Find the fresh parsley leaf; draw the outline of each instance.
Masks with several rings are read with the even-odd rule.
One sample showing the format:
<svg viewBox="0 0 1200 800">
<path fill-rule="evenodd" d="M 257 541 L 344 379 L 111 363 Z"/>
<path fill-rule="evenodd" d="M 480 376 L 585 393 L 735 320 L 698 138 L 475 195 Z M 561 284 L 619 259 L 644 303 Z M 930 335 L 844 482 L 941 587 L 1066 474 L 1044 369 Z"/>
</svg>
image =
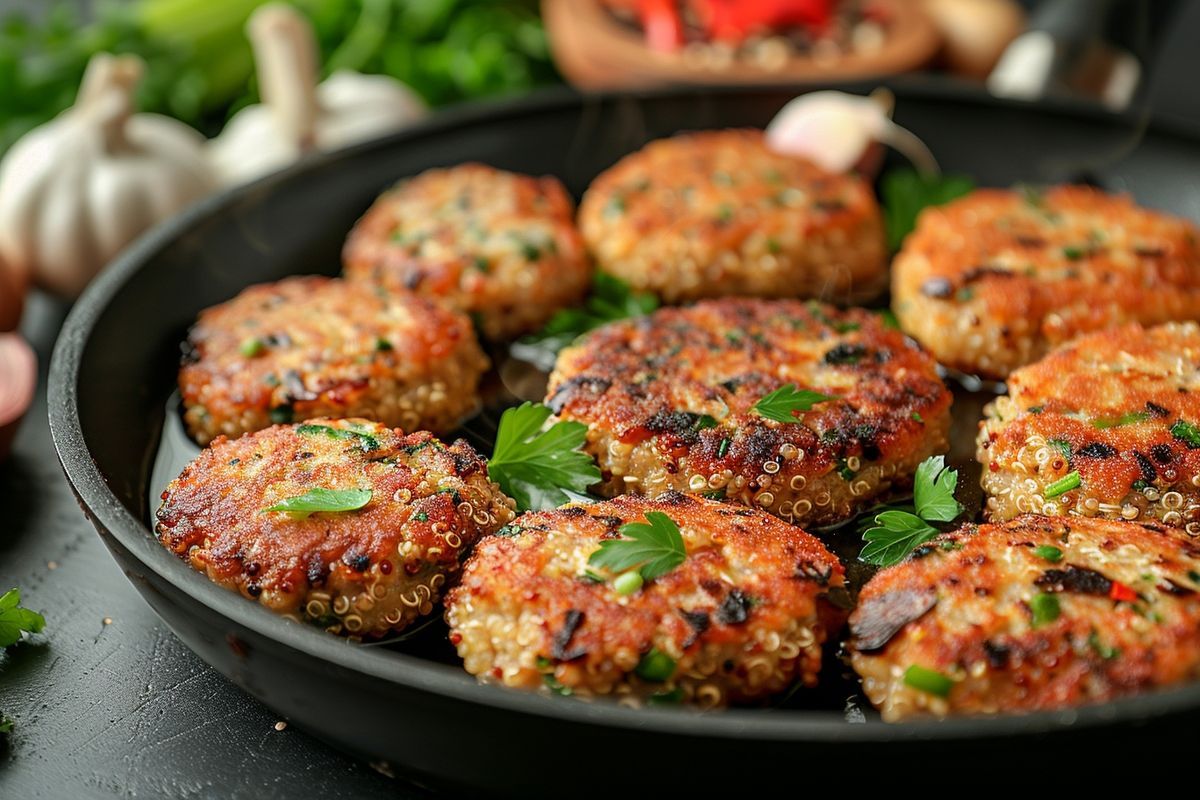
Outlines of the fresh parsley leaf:
<svg viewBox="0 0 1200 800">
<path fill-rule="evenodd" d="M 957 485 L 957 471 L 946 468 L 943 455 L 923 460 L 916 470 L 914 482 L 914 504 L 916 513 L 922 520 L 948 522 L 958 517 L 964 509 L 954 496 Z"/>
<path fill-rule="evenodd" d="M 866 543 L 860 553 L 859 558 L 863 562 L 885 567 L 898 563 L 916 548 L 938 535 L 939 531 L 914 514 L 908 512 L 891 510 L 883 512 L 875 517 L 876 527 L 871 527 L 864 533 L 863 538 Z"/>
<path fill-rule="evenodd" d="M 880 189 L 884 207 L 885 225 L 889 247 L 893 250 L 898 250 L 905 237 L 915 228 L 917 217 L 924 208 L 944 204 L 969 193 L 976 187 L 972 179 L 963 175 L 947 174 L 938 176 L 921 174 L 911 168 L 892 169 L 881 178 Z"/>
<path fill-rule="evenodd" d="M 956 470 L 946 467 L 944 456 L 927 458 L 919 466 L 914 477 L 914 506 L 912 511 L 886 507 L 874 516 L 874 524 L 867 523 L 863 536 L 865 544 L 859 555 L 860 561 L 884 567 L 894 565 L 906 557 L 915 549 L 938 535 L 939 531 L 929 522 L 951 522 L 965 510 L 954 496 L 958 478 Z"/>
<path fill-rule="evenodd" d="M 589 558 L 589 565 L 618 573 L 637 568 L 644 580 L 648 581 L 664 575 L 682 564 L 687 556 L 682 536 L 675 522 L 663 512 L 651 511 L 645 514 L 646 523 L 630 523 L 621 527 L 620 532 L 623 538 L 605 540 Z"/>
<path fill-rule="evenodd" d="M 287 498 L 274 505 L 263 510 L 267 512 L 284 512 L 298 518 L 305 518 L 314 513 L 334 513 L 351 511 L 363 508 L 371 499 L 373 490 L 363 489 L 335 490 L 323 488 L 316 488 L 297 496 Z"/>
<path fill-rule="evenodd" d="M 593 277 L 592 292 L 581 307 L 562 309 L 555 314 L 541 331 L 520 339 L 514 347 L 514 354 L 538 365 L 552 366 L 559 350 L 569 345 L 585 333 L 612 321 L 649 314 L 659 306 L 658 297 L 649 293 L 633 291 L 629 285 L 620 279 L 598 271 Z"/>
<path fill-rule="evenodd" d="M 811 410 L 812 406 L 818 403 L 839 399 L 835 396 L 827 395 L 809 390 L 798 390 L 795 384 L 789 383 L 761 398 L 753 407 L 753 411 L 765 418 L 784 423 L 799 423 L 796 412 L 803 412 Z"/>
<path fill-rule="evenodd" d="M 500 418 L 493 455 L 488 464 L 489 477 L 498 484 L 504 492 L 516 500 L 521 510 L 539 510 L 555 508 L 572 499 L 572 494 L 586 492 L 587 488 L 601 480 L 600 471 L 590 456 L 581 450 L 586 441 L 587 425 L 572 421 L 560 421 L 544 431 L 543 426 L 551 415 L 551 410 L 544 405 L 525 402 L 519 407 L 507 409 Z"/>
<path fill-rule="evenodd" d="M 45 622 L 44 617 L 38 613 L 20 606 L 20 593 L 18 589 L 13 588 L 0 597 L 0 647 L 7 647 L 20 641 L 24 633 L 38 633 L 44 628 Z"/>
</svg>

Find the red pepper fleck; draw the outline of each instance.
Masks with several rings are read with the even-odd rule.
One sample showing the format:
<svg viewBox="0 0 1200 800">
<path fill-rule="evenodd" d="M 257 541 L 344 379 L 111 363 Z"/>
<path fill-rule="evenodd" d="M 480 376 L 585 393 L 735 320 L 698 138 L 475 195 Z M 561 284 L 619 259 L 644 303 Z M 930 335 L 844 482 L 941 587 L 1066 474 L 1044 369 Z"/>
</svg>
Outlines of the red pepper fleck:
<svg viewBox="0 0 1200 800">
<path fill-rule="evenodd" d="M 449 640 L 454 647 L 460 644 L 463 638 L 461 634 L 457 632 L 450 633 Z"/>
<path fill-rule="evenodd" d="M 391 573 L 393 568 L 391 562 L 387 560 L 382 560 L 379 564 L 379 569 L 382 574 L 387 575 Z"/>
<path fill-rule="evenodd" d="M 1109 597 L 1116 601 L 1132 602 L 1138 599 L 1137 593 L 1130 587 L 1118 581 L 1113 581 L 1109 593 Z"/>
<path fill-rule="evenodd" d="M 624 444 L 638 444 L 647 440 L 653 436 L 653 433 L 644 426 L 637 426 L 629 429 L 619 436 L 619 441 Z"/>
<path fill-rule="evenodd" d="M 503 670 L 499 667 L 494 667 L 491 671 L 492 677 L 498 680 L 503 677 Z"/>
<path fill-rule="evenodd" d="M 989 470 L 993 472 L 997 472 L 1001 469 L 997 462 L 989 462 Z"/>
</svg>

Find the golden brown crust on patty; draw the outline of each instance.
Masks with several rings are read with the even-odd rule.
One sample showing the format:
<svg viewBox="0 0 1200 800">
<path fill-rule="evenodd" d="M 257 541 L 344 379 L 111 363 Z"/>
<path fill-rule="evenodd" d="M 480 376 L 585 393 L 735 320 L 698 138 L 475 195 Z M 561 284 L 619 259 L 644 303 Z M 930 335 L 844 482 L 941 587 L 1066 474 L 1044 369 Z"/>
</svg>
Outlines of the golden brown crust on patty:
<svg viewBox="0 0 1200 800">
<path fill-rule="evenodd" d="M 627 496 L 610 501 L 522 515 L 499 535 L 483 540 L 465 566 L 461 582 L 446 598 L 452 640 L 470 673 L 509 686 L 532 689 L 545 685 L 581 696 L 609 695 L 633 702 L 682 690 L 682 700 L 708 706 L 758 699 L 783 690 L 796 681 L 814 685 L 820 667 L 822 642 L 840 626 L 843 615 L 825 601 L 827 593 L 843 586 L 842 565 L 814 537 L 761 512 L 674 493 L 652 500 Z M 679 526 L 688 554 L 682 565 L 628 595 L 618 595 L 611 580 L 597 582 L 586 577 L 588 558 L 604 541 L 618 536 L 622 524 L 644 521 L 648 511 L 664 512 Z M 669 680 L 646 681 L 636 675 L 637 664 L 653 648 L 676 662 Z"/>
<path fill-rule="evenodd" d="M 1200 327 L 1193 323 L 1173 323 L 1147 330 L 1135 324 L 1084 337 L 1009 376 L 1009 395 L 990 403 L 980 426 L 977 455 L 983 467 L 982 484 L 989 497 L 986 508 L 991 520 L 1004 520 L 1024 511 L 1147 520 L 1156 519 L 1200 535 Z M 1054 483 L 1073 473 L 1079 475 L 1079 486 L 1057 495 Z"/>
<path fill-rule="evenodd" d="M 163 493 L 155 530 L 162 544 L 214 581 L 277 612 L 340 633 L 372 638 L 401 630 L 420 615 L 428 614 L 475 541 L 512 520 L 514 503 L 487 479 L 485 462 L 465 441 L 446 446 L 426 432 L 408 434 L 363 420 L 316 420 L 299 425 L 276 426 L 232 441 L 221 437 L 203 451 Z M 357 511 L 317 513 L 305 518 L 263 510 L 316 488 L 371 490 L 370 502 Z"/>
<path fill-rule="evenodd" d="M 463 164 L 452 168 L 429 170 L 383 194 L 354 227 L 345 245 L 343 256 L 347 278 L 377 281 L 395 291 L 412 291 L 444 301 L 472 315 L 490 340 L 508 339 L 540 328 L 557 309 L 580 302 L 586 290 L 591 269 L 573 220 L 574 204 L 556 177 L 537 178 L 498 170 L 481 164 Z"/>
<path fill-rule="evenodd" d="M 655 292 L 669 303 L 734 294 L 773 297 L 817 297 L 845 304 L 875 297 L 886 283 L 886 251 L 880 212 L 870 188 L 857 177 L 829 173 L 809 162 L 769 151 L 760 130 L 723 130 L 679 135 L 650 143 L 595 178 L 580 205 L 580 229 L 600 268 L 639 288 Z"/>
<path fill-rule="evenodd" d="M 908 561 L 878 573 L 860 592 L 857 609 L 850 617 L 852 664 L 862 677 L 866 694 L 890 722 L 915 716 L 1045 710 L 1098 702 L 1200 677 L 1200 552 L 1183 532 L 1158 525 L 1025 515 L 1003 525 L 967 526 L 920 547 Z M 912 665 L 937 672 L 950 680 L 945 698 L 905 683 L 904 675 Z"/>
<path fill-rule="evenodd" d="M 219 435 L 236 436 L 281 422 L 318 416 L 343 417 L 361 416 L 410 429 L 450 430 L 478 404 L 476 389 L 487 364 L 467 317 L 413 295 L 390 295 L 367 286 L 323 277 L 297 277 L 247 288 L 234 299 L 202 312 L 189 334 L 179 379 L 188 429 L 202 445 Z"/>
<path fill-rule="evenodd" d="M 892 485 L 908 485 L 919 461 L 946 448 L 951 396 L 938 377 L 932 359 L 898 332 L 885 327 L 877 314 L 861 310 L 840 311 L 816 303 L 728 299 L 660 310 L 650 316 L 606 325 L 562 353 L 549 383 L 546 402 L 561 418 L 589 424 L 587 450 L 598 460 L 605 479 L 600 489 L 607 495 L 629 492 L 653 496 L 669 490 L 713 493 L 763 508 L 797 524 L 829 523 L 844 519 L 871 503 Z M 841 398 L 816 405 L 794 424 L 769 420 L 751 411 L 757 401 L 788 383 Z"/>
<path fill-rule="evenodd" d="M 1200 238 L 1192 222 L 1135 206 L 1128 196 L 1107 194 L 1087 187 L 1059 186 L 1042 192 L 983 189 L 943 206 L 925 209 L 893 264 L 893 307 L 904 329 L 930 349 L 941 363 L 969 373 L 1003 380 L 1007 373 L 1044 355 L 1048 350 L 1081 334 L 1132 321 L 1151 324 L 1200 316 Z"/>
</svg>

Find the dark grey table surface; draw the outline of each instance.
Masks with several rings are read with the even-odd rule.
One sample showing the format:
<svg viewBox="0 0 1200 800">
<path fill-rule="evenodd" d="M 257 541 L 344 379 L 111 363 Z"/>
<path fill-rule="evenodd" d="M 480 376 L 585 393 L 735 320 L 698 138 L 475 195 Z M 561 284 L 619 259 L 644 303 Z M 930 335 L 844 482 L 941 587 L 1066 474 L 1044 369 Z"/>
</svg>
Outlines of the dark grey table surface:
<svg viewBox="0 0 1200 800">
<path fill-rule="evenodd" d="M 45 376 L 50 354 L 65 308 L 41 296 L 28 307 L 22 330 L 38 350 L 41 375 L 38 396 L 20 430 L 12 458 L 0 468 L 0 592 L 19 585 L 25 605 L 46 614 L 46 632 L 0 654 L 0 710 L 16 722 L 6 747 L 0 743 L 0 799 L 36 798 L 303 798 L 417 797 L 425 794 L 343 755 L 292 726 L 278 730 L 281 719 L 190 653 L 137 595 L 78 508 L 53 453 L 46 415 Z"/>
</svg>

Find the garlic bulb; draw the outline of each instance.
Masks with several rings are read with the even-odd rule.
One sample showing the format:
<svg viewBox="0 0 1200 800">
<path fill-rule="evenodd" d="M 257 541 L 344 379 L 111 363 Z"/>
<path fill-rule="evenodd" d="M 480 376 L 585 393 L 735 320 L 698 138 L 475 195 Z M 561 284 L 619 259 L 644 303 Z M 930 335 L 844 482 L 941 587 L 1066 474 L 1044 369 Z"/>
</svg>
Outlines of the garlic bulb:
<svg viewBox="0 0 1200 800">
<path fill-rule="evenodd" d="M 99 54 L 90 61 L 74 106 L 19 140 L 0 162 L 0 259 L 53 292 L 73 297 L 121 249 L 142 232 L 213 189 L 203 150 L 203 136 L 184 124 L 164 116 L 133 113 L 133 92 L 142 75 L 143 64 L 137 57 Z"/>
<path fill-rule="evenodd" d="M 933 155 L 920 139 L 891 120 L 893 96 L 884 90 L 865 97 L 834 91 L 819 91 L 802 95 L 787 103 L 776 115 L 766 129 L 767 145 L 775 151 L 808 159 L 833 172 L 845 172 L 860 164 L 876 142 L 893 147 L 911 160 L 920 172 L 935 173 L 939 171 Z"/>
<path fill-rule="evenodd" d="M 249 19 L 246 31 L 253 45 L 263 103 L 242 109 L 230 120 L 222 134 L 210 143 L 210 155 L 220 180 L 230 185 L 245 182 L 286 166 L 308 152 L 332 149 L 392 132 L 424 116 L 427 110 L 421 99 L 404 84 L 388 76 L 359 74 L 351 71 L 338 71 L 317 86 L 317 52 L 311 25 L 289 5 L 274 3 L 259 7 Z"/>
</svg>

